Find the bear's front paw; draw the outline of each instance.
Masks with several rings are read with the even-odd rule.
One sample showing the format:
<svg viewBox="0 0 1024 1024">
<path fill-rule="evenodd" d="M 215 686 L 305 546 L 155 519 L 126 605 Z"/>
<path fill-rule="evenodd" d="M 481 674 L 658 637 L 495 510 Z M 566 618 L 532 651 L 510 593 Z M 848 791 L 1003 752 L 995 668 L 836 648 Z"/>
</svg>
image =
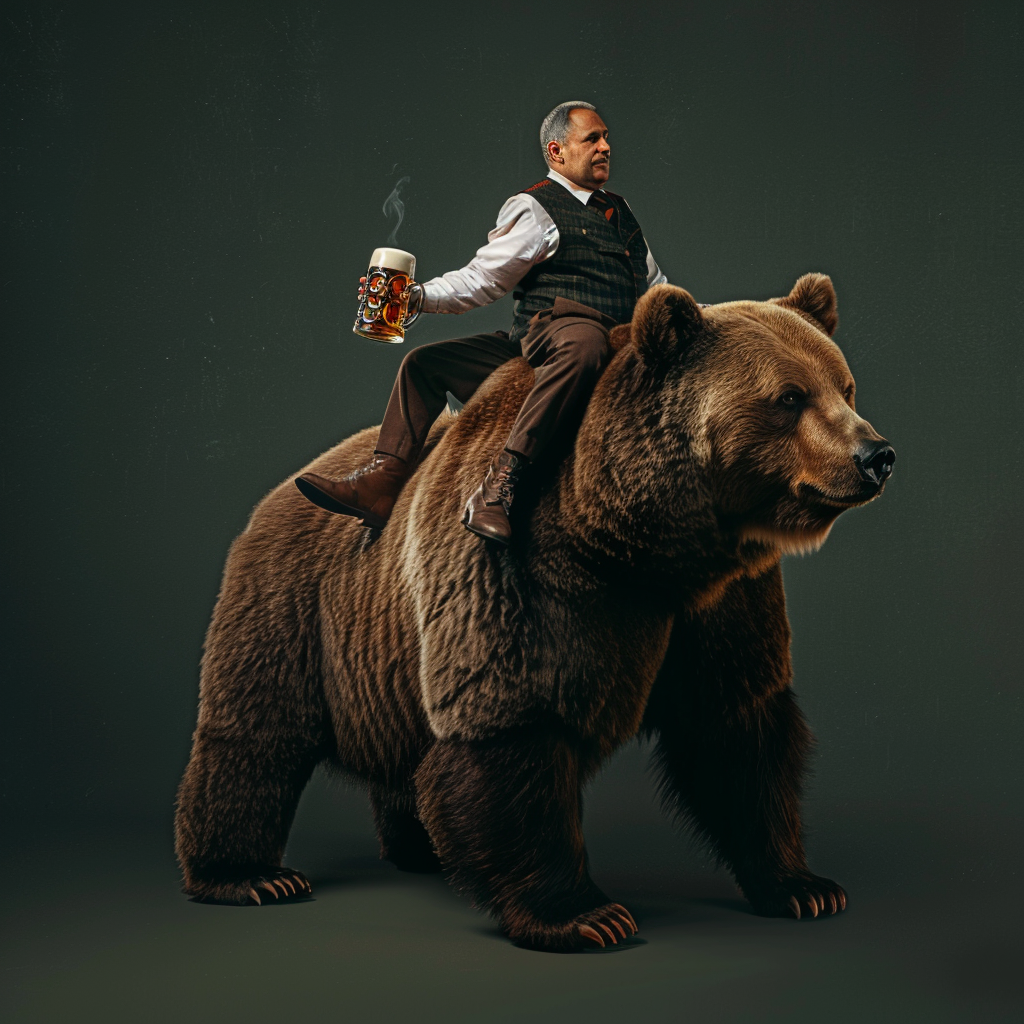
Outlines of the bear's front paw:
<svg viewBox="0 0 1024 1024">
<path fill-rule="evenodd" d="M 548 952 L 571 952 L 587 948 L 604 948 L 619 945 L 637 933 L 638 928 L 630 912 L 620 904 L 610 903 L 578 915 L 570 920 L 555 923 L 542 921 L 533 915 L 522 911 L 507 913 L 503 919 L 504 930 L 514 942 L 521 947 Z"/>
<path fill-rule="evenodd" d="M 202 902 L 236 905 L 261 905 L 266 902 L 295 898 L 305 898 L 312 895 L 311 884 L 302 873 L 293 869 L 266 867 L 256 871 L 232 876 L 225 872 L 218 877 L 190 880 L 184 888 L 185 894 Z"/>
<path fill-rule="evenodd" d="M 741 888 L 757 913 L 766 916 L 792 916 L 796 918 L 833 915 L 846 909 L 847 897 L 842 887 L 832 880 L 806 872 L 793 875 L 767 881 L 741 883 Z"/>
<path fill-rule="evenodd" d="M 620 904 L 607 904 L 577 918 L 574 923 L 576 932 L 582 943 L 604 948 L 609 945 L 616 945 L 621 941 L 636 934 L 638 930 L 637 926 L 630 912 Z"/>
</svg>

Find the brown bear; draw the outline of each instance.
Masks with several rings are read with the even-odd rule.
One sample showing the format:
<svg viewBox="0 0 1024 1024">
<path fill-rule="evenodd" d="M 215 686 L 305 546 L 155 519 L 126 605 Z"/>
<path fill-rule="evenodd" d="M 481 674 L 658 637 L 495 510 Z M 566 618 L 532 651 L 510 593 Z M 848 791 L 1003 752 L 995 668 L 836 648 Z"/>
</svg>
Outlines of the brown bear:
<svg viewBox="0 0 1024 1024">
<path fill-rule="evenodd" d="M 492 547 L 460 526 L 462 508 L 508 431 L 533 375 L 522 359 L 498 369 L 458 415 L 437 424 L 425 455 L 381 532 L 315 507 L 288 480 L 265 497 L 232 547 L 204 649 L 198 726 L 177 802 L 176 836 L 185 892 L 199 899 L 241 904 L 310 893 L 306 877 L 281 862 L 302 788 L 322 761 L 368 783 L 383 857 L 408 870 L 443 870 L 519 944 L 552 951 L 619 943 L 635 931 L 634 919 L 590 880 L 581 825 L 581 789 L 614 750 L 641 732 L 653 739 L 663 795 L 729 868 L 754 909 L 766 915 L 831 915 L 847 905 L 841 886 L 809 872 L 801 839 L 800 788 L 811 738 L 791 690 L 790 635 L 779 563 L 781 554 L 819 547 L 839 513 L 877 497 L 891 471 L 895 452 L 854 409 L 854 379 L 834 341 L 837 300 L 829 277 L 810 273 L 785 298 L 698 307 L 685 290 L 662 284 L 640 299 L 632 323 L 612 331 L 613 356 L 598 382 L 570 451 L 546 470 L 538 466 L 535 491 L 512 511 L 519 519 L 509 549 Z M 377 432 L 367 428 L 305 467 L 334 479 L 368 460 Z"/>
</svg>

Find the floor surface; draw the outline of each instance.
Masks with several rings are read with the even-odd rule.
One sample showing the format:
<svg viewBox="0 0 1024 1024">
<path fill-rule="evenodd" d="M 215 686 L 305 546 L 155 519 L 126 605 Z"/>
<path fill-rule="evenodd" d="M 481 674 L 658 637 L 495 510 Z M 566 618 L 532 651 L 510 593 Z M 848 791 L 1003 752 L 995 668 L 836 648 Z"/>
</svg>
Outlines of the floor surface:
<svg viewBox="0 0 1024 1024">
<path fill-rule="evenodd" d="M 2 1019 L 11 1022 L 174 1022 L 353 1021 L 540 1022 L 566 1019 L 711 1022 L 979 1022 L 1024 1020 L 1019 978 L 1022 948 L 1018 925 L 1021 886 L 1012 852 L 1020 847 L 1020 826 L 996 815 L 954 819 L 921 810 L 812 809 L 812 867 L 849 887 L 850 910 L 834 919 L 801 922 L 753 917 L 724 872 L 714 871 L 659 815 L 636 753 L 628 753 L 598 783 L 588 803 L 587 831 L 594 878 L 632 910 L 641 927 L 639 938 L 622 950 L 561 956 L 518 950 L 439 878 L 405 875 L 378 861 L 365 796 L 317 778 L 302 802 L 287 860 L 311 876 L 314 900 L 255 909 L 196 905 L 178 894 L 176 869 L 167 843 L 113 832 L 72 836 L 27 848 L 4 863 Z"/>
</svg>

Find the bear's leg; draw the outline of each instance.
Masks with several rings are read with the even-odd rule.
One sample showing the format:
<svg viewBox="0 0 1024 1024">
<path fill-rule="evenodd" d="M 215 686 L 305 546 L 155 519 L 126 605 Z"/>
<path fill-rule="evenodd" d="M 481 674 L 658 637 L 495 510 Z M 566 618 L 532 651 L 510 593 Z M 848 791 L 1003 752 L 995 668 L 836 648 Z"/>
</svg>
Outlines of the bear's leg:
<svg viewBox="0 0 1024 1024">
<path fill-rule="evenodd" d="M 585 946 L 615 945 L 636 932 L 636 926 L 627 910 L 609 900 L 590 879 L 581 827 L 581 773 L 577 748 L 558 726 L 537 724 L 473 742 L 452 739 L 436 742 L 415 773 L 419 814 L 454 885 L 474 898 L 476 904 L 497 914 L 507 935 L 518 944 L 548 951 L 568 951 Z"/>
<path fill-rule="evenodd" d="M 773 916 L 816 916 L 846 909 L 846 893 L 837 883 L 809 872 L 801 836 L 800 793 L 811 737 L 791 691 L 787 688 L 761 701 L 726 713 L 719 701 L 693 702 L 674 722 L 663 720 L 658 724 L 659 738 L 656 757 L 661 773 L 662 792 L 710 842 L 718 856 L 731 868 L 741 889 L 758 913 Z"/>
<path fill-rule="evenodd" d="M 393 863 L 399 870 L 418 873 L 434 873 L 441 870 L 440 860 L 433 848 L 428 833 L 416 815 L 415 796 L 412 791 L 400 792 L 374 785 L 370 787 L 370 797 L 380 844 L 380 857 Z"/>
<path fill-rule="evenodd" d="M 201 721 L 194 740 L 191 757 L 177 794 L 176 847 L 184 881 L 183 892 L 206 901 L 243 904 L 311 894 L 311 885 L 300 872 L 282 867 L 282 857 L 299 798 L 321 755 L 309 738 L 275 730 L 266 722 L 242 724 L 236 720 L 223 724 Z"/>
<path fill-rule="evenodd" d="M 844 909 L 847 896 L 835 882 L 809 873 L 801 836 L 800 809 L 801 786 L 812 738 L 791 691 L 790 637 L 781 572 L 777 564 L 760 576 L 733 581 L 716 605 L 693 614 L 677 616 L 668 651 L 645 714 L 645 730 L 659 734 L 656 760 L 661 770 L 662 792 L 670 803 L 707 838 L 720 859 L 730 867 L 744 893 L 758 912 L 769 915 L 815 916 Z"/>
</svg>

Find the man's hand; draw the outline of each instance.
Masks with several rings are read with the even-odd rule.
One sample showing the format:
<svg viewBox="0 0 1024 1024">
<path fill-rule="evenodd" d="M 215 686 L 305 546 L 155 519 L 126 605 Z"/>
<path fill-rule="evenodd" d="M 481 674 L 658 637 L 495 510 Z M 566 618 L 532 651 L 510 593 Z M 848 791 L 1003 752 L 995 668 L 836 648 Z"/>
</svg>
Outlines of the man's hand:
<svg viewBox="0 0 1024 1024">
<path fill-rule="evenodd" d="M 408 298 L 408 303 L 407 312 L 402 325 L 407 328 L 413 324 L 422 312 L 425 296 L 423 287 L 420 283 L 416 282 L 410 285 L 407 290 Z"/>
</svg>

